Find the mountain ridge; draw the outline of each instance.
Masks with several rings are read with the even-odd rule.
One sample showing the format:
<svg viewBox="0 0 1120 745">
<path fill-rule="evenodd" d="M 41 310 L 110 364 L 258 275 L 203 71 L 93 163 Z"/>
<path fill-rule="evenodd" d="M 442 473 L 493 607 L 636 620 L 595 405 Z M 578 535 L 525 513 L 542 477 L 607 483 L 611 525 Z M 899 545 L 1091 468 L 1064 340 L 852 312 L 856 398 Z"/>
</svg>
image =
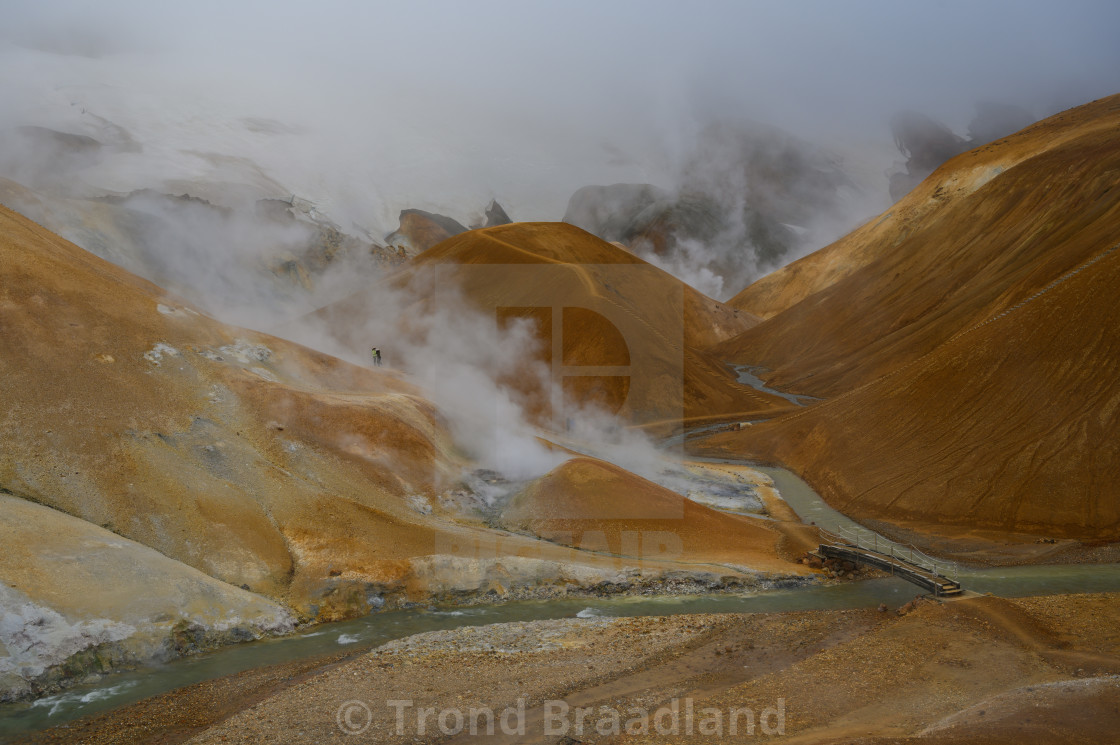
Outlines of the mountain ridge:
<svg viewBox="0 0 1120 745">
<path fill-rule="evenodd" d="M 1120 275 L 1116 237 L 1120 219 L 1120 192 L 1114 189 L 1120 154 L 1114 131 L 1120 123 L 1120 95 L 1042 121 L 1019 134 L 956 158 L 924 182 L 916 199 L 950 190 L 966 164 L 995 157 L 1005 147 L 1023 157 L 976 189 L 961 191 L 910 225 L 894 225 L 895 237 L 865 243 L 858 230 L 851 239 L 861 264 L 842 277 L 709 352 L 772 367 L 768 384 L 827 399 L 739 432 L 713 435 L 700 450 L 753 456 L 784 463 L 800 473 L 826 500 L 852 517 L 912 536 L 951 538 L 960 543 L 1029 542 L 1040 536 L 1090 541 L 1120 538 L 1120 494 L 1110 478 L 1120 457 L 1114 443 L 1120 434 L 1118 369 L 1120 323 L 1113 297 Z M 823 250 L 830 261 L 845 248 L 843 241 Z M 1048 142 L 1045 133 L 1056 130 L 1063 136 Z"/>
</svg>

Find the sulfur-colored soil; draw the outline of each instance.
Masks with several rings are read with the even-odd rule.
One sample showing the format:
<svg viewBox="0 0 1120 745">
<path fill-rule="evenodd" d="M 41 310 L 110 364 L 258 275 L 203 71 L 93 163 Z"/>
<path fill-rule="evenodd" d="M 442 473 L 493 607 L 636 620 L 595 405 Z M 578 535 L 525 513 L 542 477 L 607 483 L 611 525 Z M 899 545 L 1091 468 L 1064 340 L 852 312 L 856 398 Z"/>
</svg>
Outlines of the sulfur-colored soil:
<svg viewBox="0 0 1120 745">
<path fill-rule="evenodd" d="M 1113 96 L 1055 116 L 1005 139 L 952 159 L 882 218 L 760 284 L 770 288 L 782 281 L 807 283 L 797 296 L 781 301 L 764 288 L 744 294 L 776 308 L 766 321 L 708 350 L 717 357 L 771 368 L 767 382 L 792 392 L 814 394 L 828 399 L 745 429 L 712 435 L 695 452 L 758 458 L 787 465 L 808 481 L 829 503 L 854 518 L 914 532 L 986 534 L 988 540 L 1033 543 L 1036 539 L 1120 540 L 1120 486 L 1115 477 L 1120 459 L 1120 312 L 1114 289 L 1120 285 L 1120 192 L 1114 186 L 1120 162 L 1120 97 Z"/>
<path fill-rule="evenodd" d="M 737 384 L 728 367 L 701 349 L 749 328 L 758 319 L 707 298 L 662 270 L 578 228 L 564 223 L 518 223 L 462 233 L 434 246 L 385 281 L 388 286 L 413 288 L 426 301 L 455 292 L 485 314 L 516 311 L 538 323 L 537 337 L 543 342 L 541 361 L 548 365 L 564 365 L 575 395 L 588 392 L 577 384 L 581 375 L 625 377 L 628 388 L 619 412 L 631 422 L 641 423 L 715 414 L 765 412 L 785 406 L 784 400 Z M 357 350 L 365 345 L 359 329 L 374 310 L 381 288 L 375 287 L 319 311 L 316 318 L 328 321 L 336 334 Z M 576 400 L 585 404 L 596 400 L 584 394 Z M 617 392 L 608 389 L 608 400 L 621 399 Z"/>
</svg>

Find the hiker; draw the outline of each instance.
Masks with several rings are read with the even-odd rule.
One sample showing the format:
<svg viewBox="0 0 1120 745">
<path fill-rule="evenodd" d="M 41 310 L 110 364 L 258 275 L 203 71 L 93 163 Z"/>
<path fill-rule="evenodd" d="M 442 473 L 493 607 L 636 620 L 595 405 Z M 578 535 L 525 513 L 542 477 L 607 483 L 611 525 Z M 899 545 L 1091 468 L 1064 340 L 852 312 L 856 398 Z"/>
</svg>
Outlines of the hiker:
<svg viewBox="0 0 1120 745">
<path fill-rule="evenodd" d="M 371 353 L 373 360 L 374 366 L 381 366 L 382 362 L 381 353 L 378 348 L 371 348 Z"/>
</svg>

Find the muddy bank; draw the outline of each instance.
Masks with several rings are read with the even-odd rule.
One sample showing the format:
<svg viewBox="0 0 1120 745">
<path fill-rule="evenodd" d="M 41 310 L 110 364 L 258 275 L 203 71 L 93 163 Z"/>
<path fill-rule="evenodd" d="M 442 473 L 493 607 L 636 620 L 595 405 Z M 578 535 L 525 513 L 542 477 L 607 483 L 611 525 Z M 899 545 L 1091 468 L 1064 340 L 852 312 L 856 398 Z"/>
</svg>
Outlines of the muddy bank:
<svg viewBox="0 0 1120 745">
<path fill-rule="evenodd" d="M 98 526 L 12 496 L 0 495 L 0 622 L 0 702 L 40 696 L 109 671 L 232 643 L 289 633 L 296 627 L 295 615 L 279 603 L 221 581 Z"/>
<path fill-rule="evenodd" d="M 534 575 L 517 575 L 518 583 L 509 581 L 518 564 L 516 557 L 492 563 L 502 570 L 506 587 L 489 581 L 485 563 L 455 561 L 454 557 L 426 557 L 410 582 L 387 586 L 341 581 L 328 594 L 336 611 L 316 619 L 305 618 L 297 627 L 295 613 L 247 592 L 210 580 L 210 584 L 236 598 L 244 597 L 273 611 L 277 620 L 266 625 L 243 620 L 222 605 L 225 595 L 212 598 L 208 616 L 198 616 L 169 608 L 155 621 L 68 620 L 51 610 L 37 605 L 0 585 L 0 597 L 6 600 L 0 639 L 0 701 L 34 700 L 125 670 L 130 670 L 235 644 L 309 630 L 326 621 L 359 618 L 368 614 L 430 607 L 465 608 L 534 600 L 585 599 L 633 596 L 696 596 L 714 593 L 738 593 L 791 588 L 816 583 L 816 578 L 735 571 L 628 568 L 612 572 L 583 565 L 534 565 Z M 105 615 L 122 609 L 112 605 L 100 611 Z"/>
<path fill-rule="evenodd" d="M 447 523 L 436 552 L 398 562 L 390 578 L 349 561 L 344 551 L 315 571 L 300 574 L 291 592 L 270 596 L 218 580 L 104 528 L 11 495 L 0 495 L 4 511 L 0 532 L 10 550 L 0 558 L 0 701 L 38 699 L 111 673 L 230 645 L 375 613 L 434 605 L 465 607 L 520 601 L 629 596 L 691 596 L 715 593 L 740 593 L 796 586 L 815 581 L 812 572 L 793 562 L 774 559 L 775 548 L 745 543 L 734 564 L 697 560 L 678 542 L 656 540 L 676 533 L 625 533 L 640 550 L 634 556 L 541 540 L 533 536 Z M 688 480 L 690 492 L 709 484 L 740 493 L 769 492 L 738 472 L 731 474 L 705 469 Z M 749 564 L 759 555 L 773 559 L 763 572 Z M 779 533 L 766 533 L 767 541 L 779 540 Z"/>
<path fill-rule="evenodd" d="M 968 742 L 974 733 L 987 743 L 1037 741 L 1058 730 L 1068 744 L 1106 741 L 1120 724 L 1115 702 L 1120 690 L 1120 593 L 1007 600 L 992 598 L 910 603 L 906 612 L 865 610 L 543 621 L 438 631 L 396 641 L 355 657 L 308 666 L 284 666 L 216 680 L 30 738 L 24 742 L 311 742 L 458 742 L 439 730 L 438 715 L 428 715 L 424 734 L 417 731 L 420 709 L 513 711 L 509 723 L 522 723 L 524 733 L 502 738 L 500 724 L 488 742 L 559 742 L 561 734 L 544 735 L 546 724 L 569 725 L 567 736 L 585 743 L 654 743 L 667 738 L 654 730 L 657 714 L 677 701 L 679 716 L 674 742 L 755 742 L 759 739 L 811 743 L 912 741 L 922 743 Z M 751 708 L 756 728 L 747 735 L 742 712 L 737 734 L 730 734 L 727 713 Z M 220 699 L 224 705 L 194 714 L 184 727 L 183 703 Z M 564 706 L 592 710 L 579 733 L 571 716 L 556 718 Z M 724 712 L 722 735 L 699 734 L 703 717 L 714 727 L 716 712 Z M 622 713 L 617 734 L 608 711 Z M 641 732 L 641 711 L 650 714 L 647 731 Z M 340 708 L 364 704 L 339 718 Z M 771 709 L 764 736 L 762 714 Z"/>
</svg>

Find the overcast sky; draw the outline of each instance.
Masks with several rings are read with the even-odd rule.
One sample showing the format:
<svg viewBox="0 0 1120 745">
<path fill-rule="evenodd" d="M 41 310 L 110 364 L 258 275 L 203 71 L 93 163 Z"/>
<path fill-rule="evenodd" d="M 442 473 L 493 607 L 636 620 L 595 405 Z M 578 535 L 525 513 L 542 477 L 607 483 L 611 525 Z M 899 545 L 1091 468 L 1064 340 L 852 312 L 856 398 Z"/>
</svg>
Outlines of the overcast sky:
<svg viewBox="0 0 1120 745">
<path fill-rule="evenodd" d="M 219 116 L 270 117 L 291 125 L 308 136 L 277 150 L 245 145 L 278 180 L 310 192 L 375 191 L 378 220 L 389 220 L 401 206 L 458 209 L 493 195 L 505 201 L 516 219 L 558 219 L 573 188 L 610 179 L 664 181 L 699 126 L 716 118 L 752 118 L 782 127 L 827 146 L 861 148 L 887 158 L 891 145 L 888 118 L 902 107 L 930 113 L 963 134 L 978 99 L 1020 104 L 1040 116 L 1120 90 L 1120 4 L 1113 2 L 871 2 L 674 2 L 611 0 L 548 2 L 291 2 L 163 2 L 0 0 L 4 45 L 0 86 L 11 119 L 51 118 L 48 97 L 69 86 L 84 91 L 69 98 L 139 132 L 146 145 L 175 129 L 181 147 L 186 126 L 208 127 Z M 353 209 L 354 197 L 335 195 L 339 210 Z M 333 175 L 310 177 L 316 167 Z"/>
</svg>

